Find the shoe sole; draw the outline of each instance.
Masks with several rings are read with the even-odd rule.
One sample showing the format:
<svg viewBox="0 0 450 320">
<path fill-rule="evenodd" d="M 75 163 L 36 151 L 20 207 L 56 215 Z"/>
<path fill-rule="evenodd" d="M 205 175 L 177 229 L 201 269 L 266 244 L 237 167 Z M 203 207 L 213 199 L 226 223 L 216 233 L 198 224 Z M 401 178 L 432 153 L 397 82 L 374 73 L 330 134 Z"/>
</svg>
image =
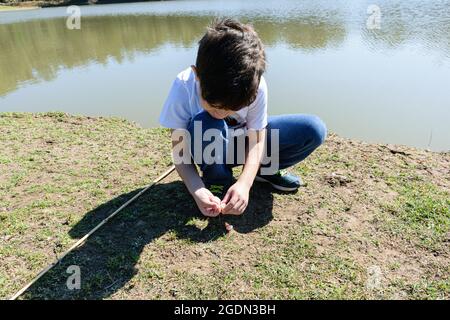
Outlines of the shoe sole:
<svg viewBox="0 0 450 320">
<path fill-rule="evenodd" d="M 294 191 L 298 189 L 300 187 L 284 187 L 273 183 L 261 177 L 257 176 L 255 177 L 255 181 L 268 183 L 272 185 L 275 189 L 282 191 Z"/>
</svg>

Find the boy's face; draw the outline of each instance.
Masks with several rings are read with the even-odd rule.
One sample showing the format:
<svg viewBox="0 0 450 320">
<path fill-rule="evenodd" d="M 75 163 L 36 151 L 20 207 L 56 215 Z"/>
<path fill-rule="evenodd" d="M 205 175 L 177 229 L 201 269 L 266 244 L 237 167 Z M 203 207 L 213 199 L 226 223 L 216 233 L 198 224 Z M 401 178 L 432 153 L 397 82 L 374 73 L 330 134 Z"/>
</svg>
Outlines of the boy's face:
<svg viewBox="0 0 450 320">
<path fill-rule="evenodd" d="M 212 106 L 205 100 L 203 98 L 200 93 L 200 99 L 203 109 L 209 113 L 213 118 L 219 119 L 223 119 L 235 113 L 235 111 L 218 108 L 216 108 Z M 191 67 L 194 72 L 196 76 L 197 80 L 199 80 L 195 66 L 191 66 Z"/>
<path fill-rule="evenodd" d="M 210 106 L 202 97 L 200 98 L 203 109 L 209 113 L 213 118 L 219 119 L 223 119 L 235 113 L 235 111 L 217 108 Z"/>
</svg>

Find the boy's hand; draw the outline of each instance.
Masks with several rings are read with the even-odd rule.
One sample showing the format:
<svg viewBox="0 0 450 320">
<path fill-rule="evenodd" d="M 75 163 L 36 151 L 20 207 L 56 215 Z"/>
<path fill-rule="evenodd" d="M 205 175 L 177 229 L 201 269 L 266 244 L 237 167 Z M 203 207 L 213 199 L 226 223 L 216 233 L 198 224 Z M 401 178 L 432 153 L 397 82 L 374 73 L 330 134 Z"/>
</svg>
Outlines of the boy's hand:
<svg viewBox="0 0 450 320">
<path fill-rule="evenodd" d="M 215 217 L 219 215 L 221 211 L 221 204 L 220 199 L 212 194 L 208 189 L 204 188 L 200 188 L 194 192 L 194 199 L 198 207 L 203 215 L 210 217 Z"/>
<path fill-rule="evenodd" d="M 250 188 L 246 185 L 238 181 L 228 189 L 228 191 L 222 201 L 222 213 L 225 214 L 238 215 L 242 214 L 245 210 L 248 204 L 249 194 L 249 190 Z"/>
</svg>

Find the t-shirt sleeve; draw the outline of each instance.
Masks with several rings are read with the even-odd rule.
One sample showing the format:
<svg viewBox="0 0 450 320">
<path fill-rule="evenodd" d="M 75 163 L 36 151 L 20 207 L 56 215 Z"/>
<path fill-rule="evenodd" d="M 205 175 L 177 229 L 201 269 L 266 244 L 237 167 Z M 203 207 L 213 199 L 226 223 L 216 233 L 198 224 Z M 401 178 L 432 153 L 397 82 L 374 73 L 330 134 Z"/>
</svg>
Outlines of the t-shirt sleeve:
<svg viewBox="0 0 450 320">
<path fill-rule="evenodd" d="M 189 102 L 189 98 L 188 93 L 181 79 L 176 78 L 173 83 L 170 90 L 162 109 L 159 119 L 159 123 L 164 127 L 174 129 L 183 129 L 187 128 L 191 116 L 190 111 Z"/>
<path fill-rule="evenodd" d="M 249 107 L 246 121 L 248 129 L 261 130 L 267 126 L 267 98 L 268 94 L 267 89 L 267 85 L 264 77 L 261 77 L 260 84 L 259 84 L 257 96 L 255 100 Z"/>
</svg>

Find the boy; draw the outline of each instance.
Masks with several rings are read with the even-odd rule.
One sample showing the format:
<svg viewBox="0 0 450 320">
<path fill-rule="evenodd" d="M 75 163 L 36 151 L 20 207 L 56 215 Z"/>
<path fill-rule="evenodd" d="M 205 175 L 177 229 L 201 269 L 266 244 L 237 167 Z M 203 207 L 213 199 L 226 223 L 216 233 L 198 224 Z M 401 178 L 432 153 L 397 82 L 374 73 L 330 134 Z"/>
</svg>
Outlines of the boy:
<svg viewBox="0 0 450 320">
<path fill-rule="evenodd" d="M 199 42 L 196 64 L 181 72 L 174 81 L 160 116 L 160 125 L 172 129 L 172 142 L 174 150 L 182 144 L 182 150 L 189 150 L 188 159 L 193 159 L 203 173 L 201 179 L 195 164 L 188 161 L 175 164 L 176 169 L 204 216 L 214 217 L 220 214 L 242 214 L 246 208 L 249 200 L 249 192 L 254 180 L 270 183 L 274 188 L 284 191 L 295 191 L 301 184 L 300 178 L 281 170 L 269 172 L 262 170 L 271 164 L 262 164 L 265 149 L 271 150 L 274 144 L 277 150 L 271 157 L 277 157 L 279 168 L 284 169 L 302 161 L 324 142 L 326 135 L 326 127 L 318 117 L 309 115 L 295 115 L 267 116 L 267 86 L 263 75 L 266 65 L 266 58 L 262 42 L 252 27 L 231 19 L 223 19 L 213 23 Z M 237 152 L 238 157 L 244 155 L 243 171 L 234 184 L 231 167 L 238 164 L 234 155 L 230 163 L 228 153 L 236 149 L 236 143 L 230 148 L 231 142 L 239 138 L 236 130 L 230 128 L 239 128 L 244 129 L 246 139 L 244 154 Z M 206 161 L 204 153 L 208 148 L 205 138 L 212 129 L 219 132 L 214 141 L 223 145 L 213 151 L 216 162 Z M 174 158 L 181 155 L 174 153 Z M 194 153 L 200 150 L 200 155 Z"/>
</svg>

